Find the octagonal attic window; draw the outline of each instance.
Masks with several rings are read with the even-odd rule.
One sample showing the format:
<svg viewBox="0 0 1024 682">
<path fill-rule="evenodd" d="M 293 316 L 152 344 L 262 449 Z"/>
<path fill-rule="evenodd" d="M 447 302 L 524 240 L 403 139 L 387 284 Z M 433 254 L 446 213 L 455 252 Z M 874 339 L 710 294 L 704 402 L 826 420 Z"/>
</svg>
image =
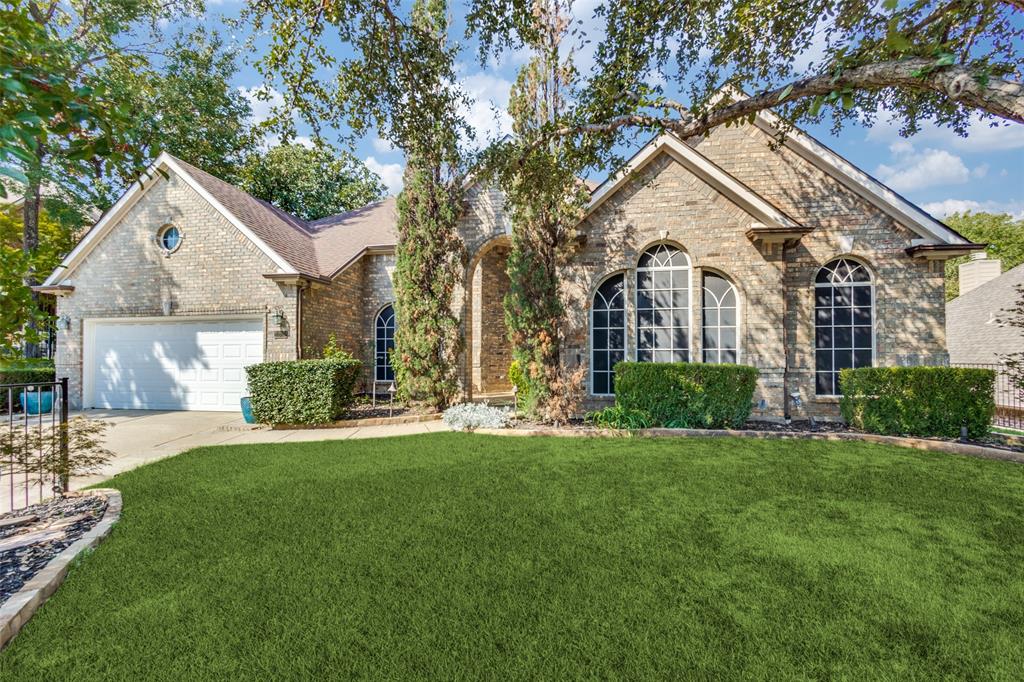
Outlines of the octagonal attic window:
<svg viewBox="0 0 1024 682">
<path fill-rule="evenodd" d="M 168 253 L 174 252 L 181 245 L 182 237 L 180 230 L 171 224 L 162 228 L 158 234 L 158 243 L 163 251 Z"/>
</svg>

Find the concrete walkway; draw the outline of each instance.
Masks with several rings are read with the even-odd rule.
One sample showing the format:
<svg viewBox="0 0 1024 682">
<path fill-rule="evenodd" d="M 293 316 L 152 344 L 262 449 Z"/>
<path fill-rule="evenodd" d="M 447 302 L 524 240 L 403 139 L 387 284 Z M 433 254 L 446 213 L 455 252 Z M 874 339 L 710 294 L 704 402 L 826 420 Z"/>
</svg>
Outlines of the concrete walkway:
<svg viewBox="0 0 1024 682">
<path fill-rule="evenodd" d="M 97 475 L 72 479 L 71 488 L 76 490 L 105 481 L 114 475 L 195 447 L 252 443 L 275 443 L 372 438 L 442 431 L 448 430 L 441 421 L 377 426 L 319 429 L 285 430 L 254 429 L 245 423 L 240 414 L 223 412 L 107 410 L 88 410 L 72 414 L 109 423 L 105 446 L 116 455 Z M 0 513 L 10 510 L 11 491 L 8 476 L 0 477 Z M 15 504 L 22 507 L 25 503 L 24 487 L 15 485 Z M 29 501 L 33 503 L 39 502 L 39 490 L 35 486 L 30 492 Z"/>
</svg>

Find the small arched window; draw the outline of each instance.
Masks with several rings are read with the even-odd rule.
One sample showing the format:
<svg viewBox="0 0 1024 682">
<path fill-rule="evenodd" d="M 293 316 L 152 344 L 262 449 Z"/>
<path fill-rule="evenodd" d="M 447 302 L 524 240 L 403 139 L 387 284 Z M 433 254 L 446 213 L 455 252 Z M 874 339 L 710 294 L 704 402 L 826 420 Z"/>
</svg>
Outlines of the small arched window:
<svg viewBox="0 0 1024 682">
<path fill-rule="evenodd" d="M 388 305 L 378 313 L 376 320 L 375 347 L 375 381 L 394 381 L 394 372 L 391 362 L 394 345 L 395 325 L 396 327 L 394 309 L 392 305 Z"/>
<path fill-rule="evenodd" d="M 690 265 L 686 254 L 677 248 L 667 244 L 659 244 L 645 251 L 639 260 L 636 275 L 636 359 L 640 362 L 689 362 L 690 314 Z"/>
<path fill-rule="evenodd" d="M 739 351 L 738 336 L 738 299 L 735 287 L 724 277 L 711 271 L 703 274 L 703 300 L 702 317 L 703 359 L 704 363 L 737 363 Z"/>
<path fill-rule="evenodd" d="M 591 316 L 591 392 L 596 395 L 609 395 L 614 393 L 614 365 L 625 359 L 625 306 L 624 275 L 618 274 L 610 277 L 601 284 L 593 298 Z"/>
<path fill-rule="evenodd" d="M 840 369 L 866 367 L 873 365 L 874 346 L 873 311 L 874 300 L 871 275 L 865 266 L 851 259 L 841 258 L 829 262 L 818 271 L 815 282 L 815 345 L 816 395 L 840 395 L 839 375 Z"/>
</svg>

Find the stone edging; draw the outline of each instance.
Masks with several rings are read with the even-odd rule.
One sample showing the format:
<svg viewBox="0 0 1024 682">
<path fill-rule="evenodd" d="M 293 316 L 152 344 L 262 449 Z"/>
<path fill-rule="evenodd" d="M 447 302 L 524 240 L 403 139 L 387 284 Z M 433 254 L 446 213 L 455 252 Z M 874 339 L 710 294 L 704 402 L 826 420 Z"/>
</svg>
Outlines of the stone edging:
<svg viewBox="0 0 1024 682">
<path fill-rule="evenodd" d="M 110 532 L 114 523 L 118 521 L 122 508 L 122 497 L 119 491 L 112 489 L 95 489 L 82 492 L 89 494 L 101 494 L 107 498 L 107 506 L 101 519 L 81 537 L 54 557 L 19 590 L 0 606 L 0 649 L 4 648 L 15 636 L 36 611 L 56 590 L 64 580 L 71 564 L 83 551 L 96 547 Z"/>
<path fill-rule="evenodd" d="M 856 441 L 891 445 L 929 451 L 1024 463 L 1024 453 L 984 446 L 957 442 L 850 432 L 809 433 L 718 429 L 683 429 L 653 428 L 633 430 L 598 429 L 588 430 L 557 428 L 531 428 L 527 429 L 478 429 L 474 432 L 491 435 L 514 436 L 602 437 L 627 437 L 631 436 L 654 437 L 740 437 L 783 440 L 792 439 L 841 441 Z"/>
<path fill-rule="evenodd" d="M 439 413 L 418 415 L 406 415 L 394 417 L 384 417 L 343 420 L 332 422 L 327 424 L 305 425 L 275 424 L 270 427 L 274 430 L 296 430 L 342 428 L 417 423 L 440 420 L 443 415 Z"/>
</svg>

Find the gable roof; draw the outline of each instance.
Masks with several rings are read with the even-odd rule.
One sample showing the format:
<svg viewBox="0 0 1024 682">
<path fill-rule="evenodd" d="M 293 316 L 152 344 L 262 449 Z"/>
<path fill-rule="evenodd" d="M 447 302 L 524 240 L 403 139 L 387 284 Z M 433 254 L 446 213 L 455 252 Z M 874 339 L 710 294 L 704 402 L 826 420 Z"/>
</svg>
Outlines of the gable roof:
<svg viewBox="0 0 1024 682">
<path fill-rule="evenodd" d="M 585 215 L 589 216 L 610 197 L 616 193 L 630 178 L 662 153 L 668 154 L 695 175 L 731 200 L 768 227 L 796 229 L 800 227 L 798 222 L 691 146 L 673 134 L 665 133 L 652 140 L 631 157 L 623 167 L 594 190 Z"/>
<path fill-rule="evenodd" d="M 755 117 L 754 125 L 771 135 L 777 134 L 781 129 L 785 129 L 784 145 L 819 169 L 823 171 L 897 221 L 919 235 L 923 244 L 960 245 L 981 248 L 913 203 L 861 169 L 801 129 L 788 125 L 770 108 L 758 112 Z M 746 93 L 735 87 L 724 87 L 710 102 L 714 104 L 726 98 L 739 99 L 747 97 Z"/>
<path fill-rule="evenodd" d="M 1010 309 L 1018 298 L 1017 288 L 1024 285 L 1024 263 L 946 303 L 946 328 L 948 349 L 951 363 L 998 363 L 1002 355 L 1024 346 L 1024 330 L 1009 324 Z"/>
<path fill-rule="evenodd" d="M 397 240 L 395 209 L 395 200 L 391 198 L 342 214 L 307 222 L 277 208 L 210 174 L 167 153 L 162 153 L 147 172 L 147 177 L 134 184 L 99 220 L 42 285 L 52 287 L 65 280 L 126 213 L 157 183 L 159 172 L 173 172 L 189 185 L 229 222 L 238 229 L 278 267 L 274 275 L 296 275 L 322 279 L 334 276 L 369 249 L 393 247 Z"/>
</svg>

